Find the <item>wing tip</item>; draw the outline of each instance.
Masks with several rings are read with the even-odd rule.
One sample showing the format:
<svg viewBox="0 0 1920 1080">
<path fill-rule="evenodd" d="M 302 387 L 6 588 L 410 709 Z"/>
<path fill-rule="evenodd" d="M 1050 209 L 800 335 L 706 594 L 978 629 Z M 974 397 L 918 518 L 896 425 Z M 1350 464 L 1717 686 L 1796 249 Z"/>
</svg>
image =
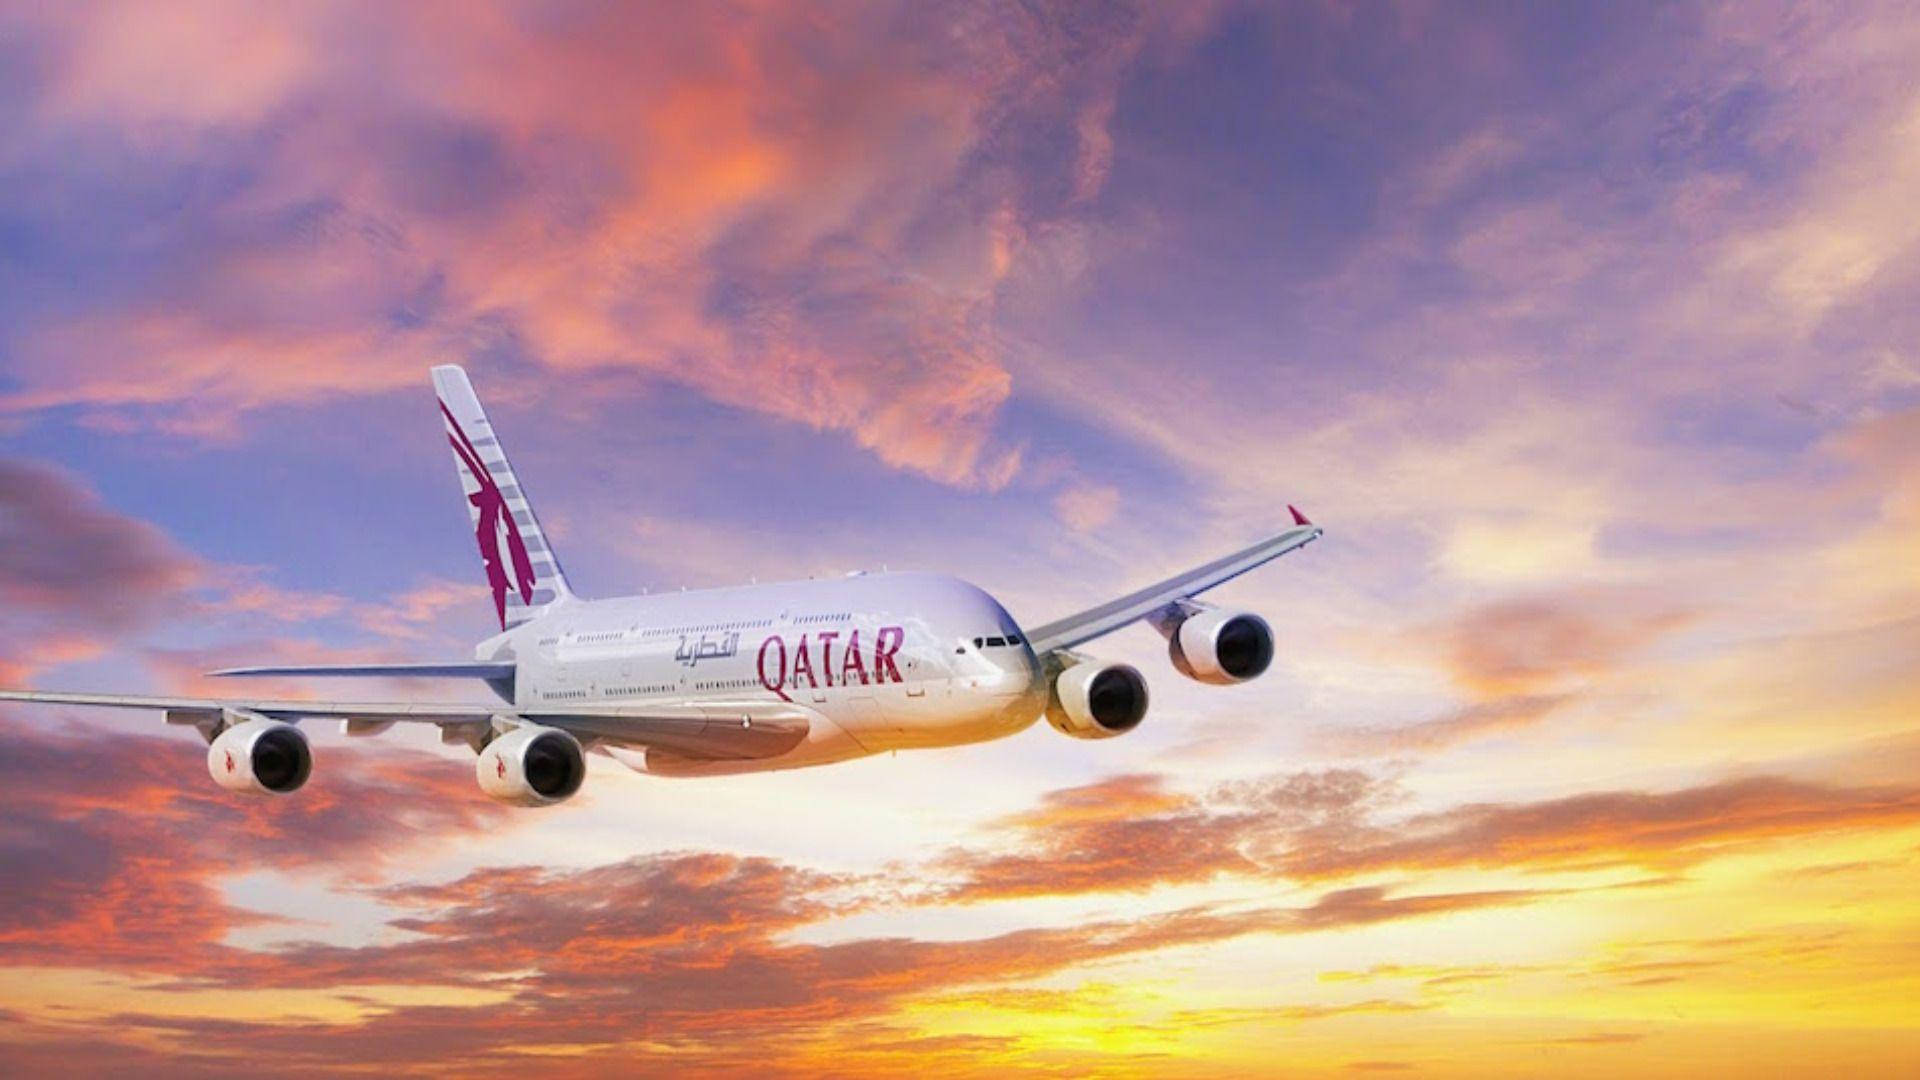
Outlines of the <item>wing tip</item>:
<svg viewBox="0 0 1920 1080">
<path fill-rule="evenodd" d="M 1290 511 L 1294 524 L 1298 527 L 1306 527 L 1314 525 L 1296 506 L 1288 503 L 1288 510 Z"/>
</svg>

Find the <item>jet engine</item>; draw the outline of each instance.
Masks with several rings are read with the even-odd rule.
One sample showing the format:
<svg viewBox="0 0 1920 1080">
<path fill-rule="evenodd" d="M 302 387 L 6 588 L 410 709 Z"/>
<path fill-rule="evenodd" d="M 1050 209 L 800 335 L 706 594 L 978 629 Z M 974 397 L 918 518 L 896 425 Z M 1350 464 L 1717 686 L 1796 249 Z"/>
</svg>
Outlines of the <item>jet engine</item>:
<svg viewBox="0 0 1920 1080">
<path fill-rule="evenodd" d="M 1137 726 L 1146 713 L 1148 702 L 1147 685 L 1140 672 L 1130 665 L 1071 658 L 1067 665 L 1055 675 L 1046 714 L 1049 723 L 1063 733 L 1080 739 L 1104 739 L 1123 734 Z"/>
<path fill-rule="evenodd" d="M 1172 664 L 1183 674 L 1205 684 L 1224 685 L 1247 681 L 1265 672 L 1275 656 L 1274 634 L 1266 621 L 1258 615 L 1199 606 L 1176 617 L 1155 622 L 1168 641 Z"/>
<path fill-rule="evenodd" d="M 228 790 L 239 792 L 285 794 L 299 789 L 310 776 L 312 764 L 311 752 L 305 737 L 297 727 L 262 717 L 227 726 L 208 746 L 208 769 L 215 781 Z"/>
<path fill-rule="evenodd" d="M 488 796 L 505 803 L 529 807 L 551 805 L 573 796 L 581 786 L 586 770 L 583 751 L 576 738 L 564 730 L 527 724 L 495 738 L 486 745 L 476 762 L 477 783 Z"/>
</svg>

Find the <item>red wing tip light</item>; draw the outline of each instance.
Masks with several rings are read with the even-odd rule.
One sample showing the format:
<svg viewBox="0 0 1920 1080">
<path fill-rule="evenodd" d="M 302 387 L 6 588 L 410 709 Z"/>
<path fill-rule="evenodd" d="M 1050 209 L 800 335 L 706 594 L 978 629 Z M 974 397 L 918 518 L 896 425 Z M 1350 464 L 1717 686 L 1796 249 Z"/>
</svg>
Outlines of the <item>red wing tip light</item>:
<svg viewBox="0 0 1920 1080">
<path fill-rule="evenodd" d="M 1312 523 L 1302 512 L 1290 503 L 1288 507 L 1296 526 L 1310 526 Z"/>
</svg>

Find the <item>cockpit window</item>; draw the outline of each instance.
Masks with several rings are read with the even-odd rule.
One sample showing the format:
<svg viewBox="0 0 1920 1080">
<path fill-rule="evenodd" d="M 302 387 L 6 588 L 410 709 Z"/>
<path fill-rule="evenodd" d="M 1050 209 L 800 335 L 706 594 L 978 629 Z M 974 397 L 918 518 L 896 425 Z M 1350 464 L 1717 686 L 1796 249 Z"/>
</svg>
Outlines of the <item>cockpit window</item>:
<svg viewBox="0 0 1920 1080">
<path fill-rule="evenodd" d="M 1006 644 L 1010 646 L 1017 646 L 1022 643 L 1021 639 L 1018 635 L 1012 634 L 1006 635 Z"/>
<path fill-rule="evenodd" d="M 987 647 L 1004 647 L 1006 643 L 1004 637 L 995 636 L 984 639 Z"/>
<path fill-rule="evenodd" d="M 985 639 L 980 637 L 975 637 L 972 642 L 973 646 L 977 649 L 983 647 L 985 643 Z"/>
</svg>

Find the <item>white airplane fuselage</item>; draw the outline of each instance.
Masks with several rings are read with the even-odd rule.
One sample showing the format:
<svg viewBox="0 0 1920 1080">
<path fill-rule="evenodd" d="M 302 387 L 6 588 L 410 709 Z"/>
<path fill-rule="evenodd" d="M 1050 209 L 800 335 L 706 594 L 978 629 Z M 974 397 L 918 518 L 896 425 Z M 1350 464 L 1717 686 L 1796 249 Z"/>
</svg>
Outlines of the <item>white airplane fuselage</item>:
<svg viewBox="0 0 1920 1080">
<path fill-rule="evenodd" d="M 1010 614 L 984 590 L 950 576 L 899 572 L 565 603 L 480 645 L 480 659 L 513 659 L 518 667 L 512 693 L 516 707 L 532 710 L 662 701 L 709 703 L 720 716 L 728 703 L 784 702 L 807 711 L 810 731 L 801 743 L 776 758 L 692 762 L 672 755 L 609 751 L 630 766 L 661 774 L 692 775 L 763 771 L 823 764 L 890 750 L 958 745 L 1003 737 L 1031 725 L 1046 709 L 1048 688 L 1039 663 Z"/>
</svg>

